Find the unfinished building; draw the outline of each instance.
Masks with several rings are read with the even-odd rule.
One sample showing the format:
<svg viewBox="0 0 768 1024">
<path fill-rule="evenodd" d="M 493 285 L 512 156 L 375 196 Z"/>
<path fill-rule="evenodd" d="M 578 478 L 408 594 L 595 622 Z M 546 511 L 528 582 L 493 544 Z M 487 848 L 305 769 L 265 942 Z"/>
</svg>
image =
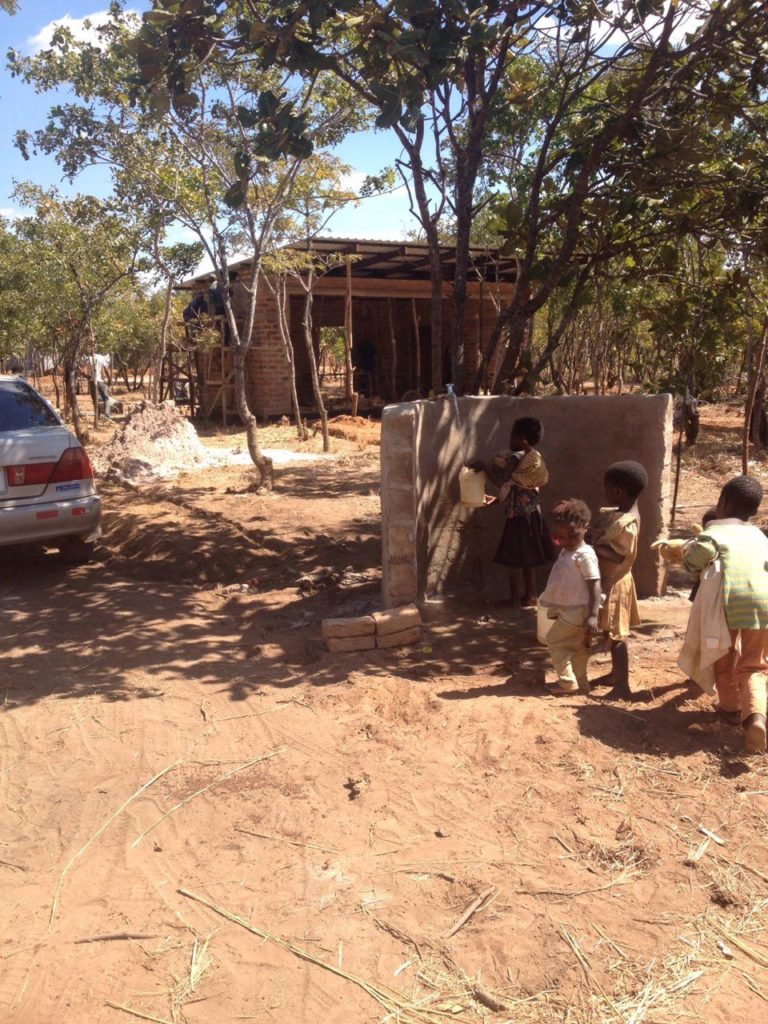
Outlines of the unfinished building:
<svg viewBox="0 0 768 1024">
<path fill-rule="evenodd" d="M 330 329 L 350 332 L 354 392 L 388 402 L 429 394 L 432 376 L 432 345 L 430 321 L 431 289 L 428 248 L 423 243 L 330 238 L 292 245 L 294 251 L 310 249 L 333 264 L 313 284 L 312 342 L 316 358 L 320 358 L 323 333 Z M 259 417 L 277 416 L 291 412 L 289 363 L 281 332 L 273 281 L 262 280 L 258 291 L 256 320 L 247 359 L 247 386 L 250 406 Z M 465 340 L 466 366 L 471 374 L 495 324 L 500 305 L 509 300 L 514 280 L 514 261 L 500 256 L 496 250 L 475 248 L 471 251 L 472 269 L 467 306 Z M 207 417 L 233 414 L 232 349 L 227 347 L 223 321 L 219 316 L 222 342 L 198 356 L 197 367 L 200 410 Z M 305 293 L 300 280 L 289 276 L 287 286 L 288 325 L 295 356 L 297 384 L 300 406 L 310 408 L 314 403 L 308 355 L 303 326 Z M 455 263 L 455 247 L 447 246 L 440 252 L 444 275 L 442 356 L 445 361 L 444 379 L 449 379 L 452 282 Z M 235 316 L 243 322 L 249 297 L 243 282 L 249 278 L 249 260 L 232 263 L 230 273 L 236 272 L 232 294 Z M 209 273 L 184 282 L 181 287 L 186 293 L 206 295 L 216 280 Z"/>
</svg>

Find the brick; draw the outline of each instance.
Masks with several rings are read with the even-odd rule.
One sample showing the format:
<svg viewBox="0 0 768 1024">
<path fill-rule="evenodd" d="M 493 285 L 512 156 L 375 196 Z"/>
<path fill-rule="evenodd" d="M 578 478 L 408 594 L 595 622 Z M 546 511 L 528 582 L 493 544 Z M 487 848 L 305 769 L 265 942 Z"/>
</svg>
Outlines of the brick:
<svg viewBox="0 0 768 1024">
<path fill-rule="evenodd" d="M 322 621 L 322 631 L 324 638 L 346 638 L 368 636 L 375 632 L 375 619 L 371 616 L 359 616 L 361 617 L 338 618 L 330 618 Z"/>
<path fill-rule="evenodd" d="M 375 623 L 376 633 L 380 637 L 421 626 L 421 615 L 419 609 L 413 604 L 403 606 L 380 612 L 375 612 L 372 617 Z"/>
<path fill-rule="evenodd" d="M 400 631 L 376 637 L 377 647 L 381 649 L 386 649 L 421 642 L 422 634 L 421 626 L 419 625 Z"/>
<path fill-rule="evenodd" d="M 376 636 L 372 634 L 369 636 L 363 636 L 343 638 L 329 638 L 325 641 L 329 651 L 333 653 L 337 653 L 350 652 L 375 649 L 376 643 Z"/>
</svg>

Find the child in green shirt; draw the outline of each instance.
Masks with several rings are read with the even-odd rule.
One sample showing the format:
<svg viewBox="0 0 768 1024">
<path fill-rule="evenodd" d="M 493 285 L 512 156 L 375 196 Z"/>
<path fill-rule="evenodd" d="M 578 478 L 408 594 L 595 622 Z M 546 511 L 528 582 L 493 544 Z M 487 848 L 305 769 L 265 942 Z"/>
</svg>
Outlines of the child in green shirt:
<svg viewBox="0 0 768 1024">
<path fill-rule="evenodd" d="M 715 663 L 715 679 L 722 716 L 733 724 L 742 724 L 745 732 L 745 752 L 762 753 L 766 748 L 766 659 L 768 655 L 768 539 L 760 529 L 748 522 L 757 512 L 763 497 L 763 488 L 755 477 L 741 475 L 732 479 L 723 487 L 717 506 L 717 516 L 699 536 L 685 546 L 682 562 L 686 569 L 697 576 L 716 558 L 720 559 L 724 578 L 723 592 L 724 610 L 733 645 L 730 651 Z"/>
</svg>

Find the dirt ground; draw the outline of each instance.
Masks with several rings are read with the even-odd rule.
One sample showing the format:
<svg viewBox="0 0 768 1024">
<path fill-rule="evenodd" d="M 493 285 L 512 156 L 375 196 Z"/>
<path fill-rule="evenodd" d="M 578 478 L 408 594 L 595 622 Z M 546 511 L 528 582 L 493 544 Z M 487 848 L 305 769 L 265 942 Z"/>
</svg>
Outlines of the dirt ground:
<svg viewBox="0 0 768 1024">
<path fill-rule="evenodd" d="M 765 1019 L 768 994 L 768 758 L 744 759 L 737 731 L 715 723 L 710 701 L 684 682 L 674 665 L 687 613 L 686 582 L 677 578 L 669 597 L 642 602 L 645 623 L 632 643 L 632 675 L 644 697 L 631 703 L 547 696 L 542 687 L 546 661 L 529 617 L 485 607 L 434 610 L 420 646 L 331 656 L 320 641 L 320 618 L 375 609 L 379 582 L 378 448 L 363 441 L 338 440 L 334 457 L 279 466 L 274 494 L 254 494 L 245 467 L 211 468 L 144 491 L 104 485 L 105 538 L 99 562 L 67 569 L 54 557 L 3 560 L 3 649 L 0 672 L 0 1020 L 6 1024 L 275 1021 L 281 1024 L 358 1024 L 456 1021 L 527 1024 L 661 1024 Z M 707 409 L 701 444 L 685 454 L 678 527 L 685 531 L 716 498 L 719 483 L 738 469 L 738 412 Z M 273 427 L 263 443 L 318 453 L 319 438 L 298 446 L 287 427 Z M 206 430 L 204 442 L 218 448 L 243 445 L 242 435 Z M 606 671 L 606 655 L 595 655 L 592 675 Z"/>
</svg>

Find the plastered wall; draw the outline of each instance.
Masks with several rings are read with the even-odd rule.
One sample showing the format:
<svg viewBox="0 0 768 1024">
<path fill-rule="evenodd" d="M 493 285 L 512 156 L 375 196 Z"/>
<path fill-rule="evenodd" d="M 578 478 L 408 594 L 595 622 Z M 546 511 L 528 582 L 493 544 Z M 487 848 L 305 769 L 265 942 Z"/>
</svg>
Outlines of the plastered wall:
<svg viewBox="0 0 768 1024">
<path fill-rule="evenodd" d="M 518 416 L 537 416 L 546 430 L 540 449 L 550 470 L 550 481 L 541 494 L 545 516 L 556 500 L 566 497 L 581 497 L 594 511 L 603 504 L 602 481 L 604 470 L 614 461 L 633 459 L 644 464 L 650 481 L 639 502 L 642 521 L 639 553 L 633 574 L 641 597 L 661 593 L 663 586 L 663 568 L 649 544 L 665 531 L 668 517 L 672 450 L 672 400 L 670 396 L 628 396 L 573 396 L 536 398 L 478 397 L 458 399 L 459 426 L 454 405 L 446 399 L 391 406 L 384 410 L 382 433 L 383 599 L 387 608 L 451 590 L 460 566 L 490 562 L 504 523 L 499 507 L 470 512 L 459 504 L 458 473 L 465 460 L 486 459 L 508 446 L 511 425 Z"/>
</svg>

